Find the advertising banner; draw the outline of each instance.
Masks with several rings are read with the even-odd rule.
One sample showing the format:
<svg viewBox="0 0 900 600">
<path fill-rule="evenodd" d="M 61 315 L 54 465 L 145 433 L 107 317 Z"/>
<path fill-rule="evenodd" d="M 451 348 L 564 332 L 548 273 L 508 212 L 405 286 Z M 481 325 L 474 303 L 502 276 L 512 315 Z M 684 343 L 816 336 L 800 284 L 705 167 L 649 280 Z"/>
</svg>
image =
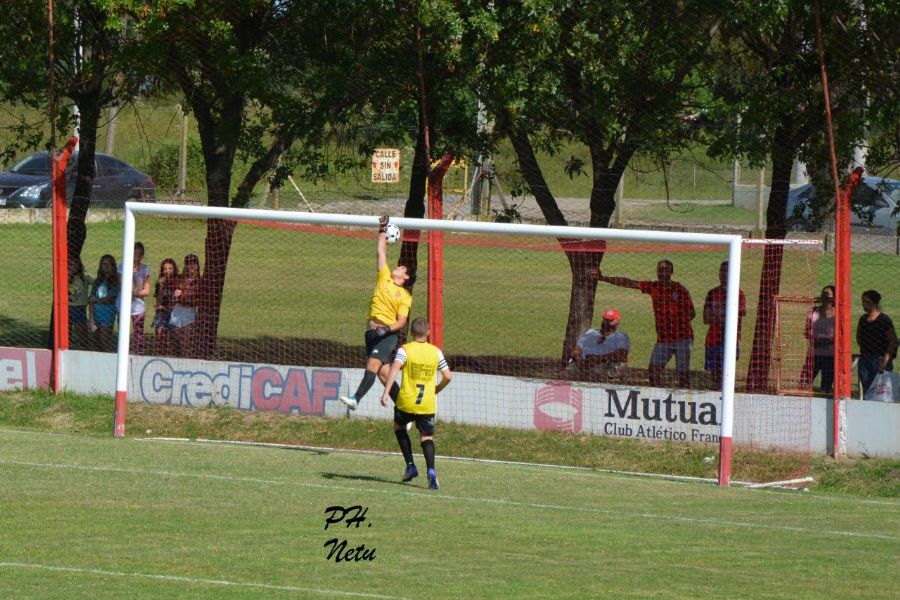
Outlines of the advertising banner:
<svg viewBox="0 0 900 600">
<path fill-rule="evenodd" d="M 648 440 L 718 443 L 721 427 L 721 394 L 716 391 L 673 390 L 649 387 L 531 379 L 456 372 L 452 384 L 438 396 L 438 421 L 513 428 L 547 430 Z M 134 356 L 130 358 L 129 401 L 192 407 L 228 407 L 245 410 L 316 416 L 344 416 L 346 411 L 338 396 L 354 392 L 365 371 L 356 369 L 239 363 Z M 809 443 L 809 398 L 799 398 L 736 394 L 735 442 L 806 450 Z M 393 416 L 392 408 L 379 405 L 381 386 L 377 382 L 353 415 L 388 420 Z M 16 366 L 6 378 L 16 381 L 21 380 Z M 806 416 L 798 421 L 798 411 Z"/>
<path fill-rule="evenodd" d="M 49 388 L 52 357 L 51 351 L 44 349 L 28 349 L 22 348 L 0 347 L 0 391 L 18 389 Z"/>
</svg>

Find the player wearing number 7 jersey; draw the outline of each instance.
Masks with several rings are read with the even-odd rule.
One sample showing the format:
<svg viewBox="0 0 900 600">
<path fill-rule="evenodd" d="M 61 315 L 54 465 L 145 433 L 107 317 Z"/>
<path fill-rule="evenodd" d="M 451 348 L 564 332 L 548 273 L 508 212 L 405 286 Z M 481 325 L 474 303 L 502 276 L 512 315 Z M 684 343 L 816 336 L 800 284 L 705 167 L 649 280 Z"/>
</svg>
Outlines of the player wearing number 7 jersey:
<svg viewBox="0 0 900 600">
<path fill-rule="evenodd" d="M 434 434 L 437 394 L 449 384 L 452 374 L 441 350 L 427 341 L 429 325 L 427 319 L 419 317 L 413 320 L 411 328 L 413 341 L 405 344 L 398 350 L 385 381 L 385 390 L 381 398 L 381 405 L 387 406 L 391 387 L 402 369 L 402 378 L 394 412 L 394 430 L 406 464 L 403 481 L 408 482 L 418 475 L 412 453 L 411 443 L 406 427 L 408 423 L 415 422 L 420 434 L 420 442 L 426 462 L 429 489 L 439 489 L 435 467 L 435 449 L 433 439 Z M 437 372 L 441 375 L 440 383 L 435 383 Z"/>
</svg>

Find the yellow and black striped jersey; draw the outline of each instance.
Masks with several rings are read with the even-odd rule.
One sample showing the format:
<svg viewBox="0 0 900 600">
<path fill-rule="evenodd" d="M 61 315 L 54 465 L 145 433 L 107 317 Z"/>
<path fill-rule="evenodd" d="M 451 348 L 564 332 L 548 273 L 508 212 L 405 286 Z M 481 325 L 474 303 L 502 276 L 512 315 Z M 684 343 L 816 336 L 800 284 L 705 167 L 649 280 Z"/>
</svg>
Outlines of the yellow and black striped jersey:
<svg viewBox="0 0 900 600">
<path fill-rule="evenodd" d="M 397 409 L 412 414 L 434 414 L 436 410 L 436 374 L 449 369 L 448 364 L 441 350 L 430 343 L 413 341 L 403 345 L 397 352 L 395 361 L 400 361 L 402 365 L 402 378 L 399 395 L 396 404 Z"/>
</svg>

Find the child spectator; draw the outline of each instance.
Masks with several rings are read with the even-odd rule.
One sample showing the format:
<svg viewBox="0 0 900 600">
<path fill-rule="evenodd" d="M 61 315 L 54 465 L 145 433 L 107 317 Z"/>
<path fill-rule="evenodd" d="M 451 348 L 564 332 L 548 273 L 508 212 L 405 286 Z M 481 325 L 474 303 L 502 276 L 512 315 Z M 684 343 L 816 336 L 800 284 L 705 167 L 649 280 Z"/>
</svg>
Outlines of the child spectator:
<svg viewBox="0 0 900 600">
<path fill-rule="evenodd" d="M 90 276 L 85 274 L 83 264 L 80 258 L 71 256 L 68 260 L 68 307 L 70 338 L 70 344 L 73 349 L 90 349 L 90 334 L 88 323 L 87 307 L 90 294 L 90 288 L 94 280 Z"/>
<path fill-rule="evenodd" d="M 120 279 L 115 260 L 112 256 L 107 254 L 101 257 L 97 275 L 94 281 L 89 301 L 90 325 L 94 332 L 94 344 L 96 349 L 103 352 L 115 352 L 115 345 L 113 330 L 117 313 L 116 307 L 120 286 Z"/>
<path fill-rule="evenodd" d="M 199 303 L 199 285 L 200 281 L 199 260 L 195 253 L 185 256 L 183 270 L 173 294 L 174 304 L 170 321 L 176 332 L 176 342 L 179 349 L 179 355 L 185 357 L 194 357 L 194 335 L 197 307 Z"/>
<path fill-rule="evenodd" d="M 811 390 L 815 375 L 820 371 L 816 369 L 817 359 L 816 344 L 814 338 L 814 332 L 816 324 L 823 312 L 825 305 L 829 303 L 832 316 L 834 312 L 835 290 L 835 285 L 828 285 L 822 289 L 818 305 L 811 308 L 807 314 L 804 336 L 808 341 L 808 348 L 805 362 L 801 371 L 800 382 L 801 389 Z M 832 340 L 831 354 L 833 358 L 833 342 Z M 833 378 L 833 364 L 831 364 L 831 373 Z M 823 378 L 826 376 L 823 369 Z M 818 360 L 821 366 L 822 361 Z"/>
<path fill-rule="evenodd" d="M 817 375 L 822 372 L 820 390 L 830 394 L 833 390 L 835 353 L 834 345 L 835 329 L 835 299 L 833 293 L 828 297 L 823 293 L 820 306 L 817 311 L 816 319 L 813 321 L 810 334 L 814 360 L 812 373 L 809 382 L 810 386 Z"/>
<path fill-rule="evenodd" d="M 172 327 L 171 321 L 172 311 L 175 305 L 175 299 L 174 294 L 179 282 L 179 275 L 176 263 L 173 258 L 166 258 L 161 262 L 157 281 L 155 287 L 154 296 L 156 303 L 154 318 L 152 325 L 156 341 L 156 353 L 161 356 L 167 356 L 173 351 L 173 336 L 169 334 Z"/>
<path fill-rule="evenodd" d="M 150 295 L 150 267 L 142 262 L 144 255 L 144 246 L 140 241 L 134 243 L 134 252 L 132 274 L 131 322 L 133 330 L 130 352 L 138 355 L 143 354 L 145 317 L 146 313 L 144 298 Z"/>
</svg>

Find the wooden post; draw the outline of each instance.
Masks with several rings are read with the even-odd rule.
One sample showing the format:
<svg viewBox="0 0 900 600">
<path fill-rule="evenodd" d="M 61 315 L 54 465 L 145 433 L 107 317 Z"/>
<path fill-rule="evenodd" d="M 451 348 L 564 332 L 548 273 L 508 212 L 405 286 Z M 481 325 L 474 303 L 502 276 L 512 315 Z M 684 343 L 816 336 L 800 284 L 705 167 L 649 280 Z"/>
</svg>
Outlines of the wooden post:
<svg viewBox="0 0 900 600">
<path fill-rule="evenodd" d="M 740 164 L 738 160 L 733 160 L 732 177 L 732 207 L 736 206 L 736 202 L 737 188 L 740 183 L 741 173 L 741 169 Z"/>
<path fill-rule="evenodd" d="M 621 228 L 621 209 L 624 199 L 624 171 L 618 183 L 615 196 L 615 206 L 613 224 L 615 228 Z"/>
<path fill-rule="evenodd" d="M 108 112 L 108 121 L 104 149 L 104 153 L 111 156 L 114 152 L 114 147 L 117 119 L 119 111 L 118 107 L 109 107 Z"/>
</svg>

